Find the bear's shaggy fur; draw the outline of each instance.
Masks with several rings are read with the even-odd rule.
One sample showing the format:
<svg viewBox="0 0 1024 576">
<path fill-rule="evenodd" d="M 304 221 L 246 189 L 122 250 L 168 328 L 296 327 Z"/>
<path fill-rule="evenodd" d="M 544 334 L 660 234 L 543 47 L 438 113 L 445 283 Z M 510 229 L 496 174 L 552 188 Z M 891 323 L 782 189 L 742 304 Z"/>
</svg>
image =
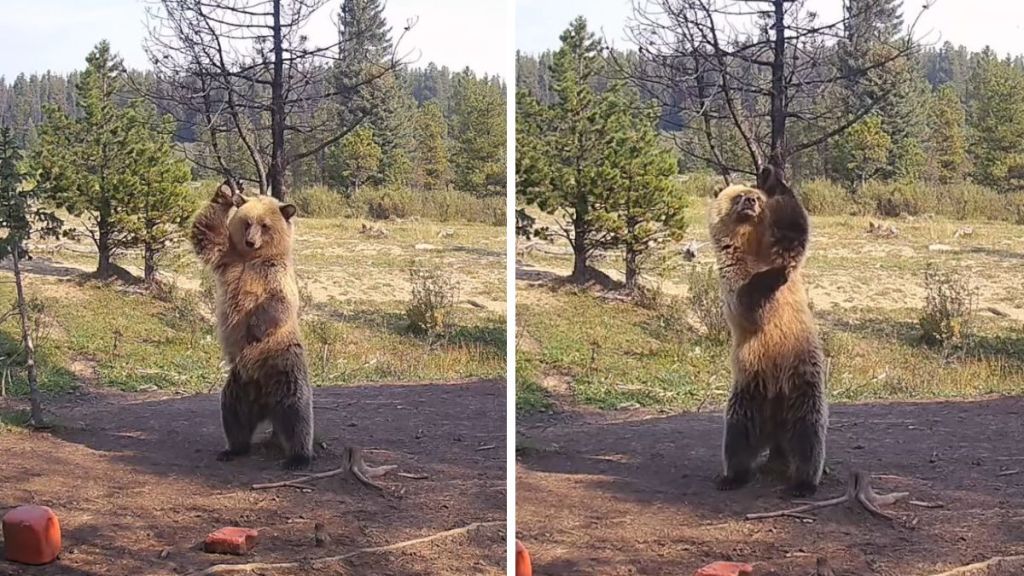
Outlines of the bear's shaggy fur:
<svg viewBox="0 0 1024 576">
<path fill-rule="evenodd" d="M 194 221 L 191 238 L 195 252 L 216 277 L 217 326 L 224 356 L 231 369 L 221 396 L 222 421 L 228 446 L 217 458 L 225 460 L 248 454 L 256 427 L 268 418 L 272 423 L 273 435 L 282 443 L 287 455 L 285 467 L 291 469 L 308 467 L 313 457 L 313 421 L 312 394 L 298 320 L 298 293 L 292 260 L 292 245 L 294 206 L 266 196 L 246 197 L 234 191 L 228 181 L 218 188 L 210 203 L 199 211 Z"/>
<path fill-rule="evenodd" d="M 823 471 L 828 414 L 824 385 L 823 354 L 801 273 L 809 235 L 808 216 L 793 192 L 770 166 L 760 172 L 756 188 L 733 184 L 720 192 L 712 205 L 710 231 L 717 258 L 723 299 L 732 337 L 733 389 L 726 409 L 723 454 L 724 471 L 718 482 L 720 490 L 739 488 L 750 480 L 756 461 L 768 450 L 770 462 L 787 468 L 791 494 L 803 496 L 815 493 Z"/>
</svg>

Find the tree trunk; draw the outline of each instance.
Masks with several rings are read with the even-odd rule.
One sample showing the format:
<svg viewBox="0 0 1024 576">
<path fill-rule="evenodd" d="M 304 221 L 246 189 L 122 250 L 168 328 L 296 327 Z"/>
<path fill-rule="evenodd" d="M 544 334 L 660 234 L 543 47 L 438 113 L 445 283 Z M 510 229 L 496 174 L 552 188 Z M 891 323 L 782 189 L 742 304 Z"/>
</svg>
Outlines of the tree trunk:
<svg viewBox="0 0 1024 576">
<path fill-rule="evenodd" d="M 633 245 L 627 245 L 625 255 L 626 270 L 625 271 L 625 281 L 626 287 L 629 292 L 635 292 L 638 287 L 639 275 L 639 256 Z"/>
<path fill-rule="evenodd" d="M 147 243 L 144 247 L 144 279 L 146 283 L 152 283 L 155 281 L 156 267 L 156 250 L 152 245 Z"/>
<path fill-rule="evenodd" d="M 574 233 L 572 244 L 574 255 L 574 263 L 571 278 L 576 283 L 585 283 L 589 276 L 588 253 L 588 231 L 586 221 L 589 209 L 589 205 L 585 194 L 577 193 L 576 203 L 573 223 Z"/>
<path fill-rule="evenodd" d="M 786 100 L 785 77 L 785 0 L 773 0 L 774 14 L 774 38 L 771 91 L 771 148 L 768 160 L 768 164 L 777 169 L 780 174 L 784 172 L 785 160 Z"/>
<path fill-rule="evenodd" d="M 270 189 L 272 196 L 281 201 L 286 200 L 285 181 L 286 166 L 285 161 L 285 126 L 286 116 L 284 88 L 284 62 L 281 17 L 281 0 L 273 0 L 273 52 L 274 56 L 271 92 L 271 113 L 272 147 L 271 165 L 269 171 Z"/>
<path fill-rule="evenodd" d="M 101 279 L 107 279 L 113 274 L 113 270 L 111 258 L 111 252 L 110 237 L 111 233 L 109 219 L 105 215 L 101 213 L 98 223 L 98 238 L 97 242 L 98 256 L 98 265 L 96 273 L 97 277 Z"/>
<path fill-rule="evenodd" d="M 34 348 L 29 323 L 27 306 L 24 294 L 20 264 L 19 246 L 16 246 L 12 253 L 14 278 L 16 287 L 17 303 L 20 319 L 23 343 L 26 359 L 26 372 L 30 395 L 30 417 L 29 424 L 36 427 L 45 426 L 42 411 L 41 399 L 37 379 Z"/>
</svg>

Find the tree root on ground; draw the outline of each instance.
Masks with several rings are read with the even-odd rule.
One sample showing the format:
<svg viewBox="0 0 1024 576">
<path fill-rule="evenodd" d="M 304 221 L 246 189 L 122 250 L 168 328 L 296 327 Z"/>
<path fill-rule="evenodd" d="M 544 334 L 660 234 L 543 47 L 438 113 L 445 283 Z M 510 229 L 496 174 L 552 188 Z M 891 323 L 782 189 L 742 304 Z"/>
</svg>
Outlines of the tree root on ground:
<svg viewBox="0 0 1024 576">
<path fill-rule="evenodd" d="M 963 566 L 939 573 L 934 574 L 931 576 L 984 576 L 990 574 L 990 569 L 995 568 L 1020 568 L 1019 564 L 1024 562 L 1024 555 L 1016 555 L 1018 556 L 995 557 L 988 560 Z M 1005 563 L 1011 563 L 1016 564 L 1013 566 L 1001 566 Z"/>
<path fill-rule="evenodd" d="M 350 473 L 363 484 L 381 490 L 385 489 L 380 484 L 376 483 L 372 479 L 383 475 L 397 467 L 392 465 L 372 467 L 364 463 L 362 456 L 362 450 L 355 448 L 345 448 L 342 457 L 342 465 L 338 468 L 326 472 L 303 474 L 297 479 L 251 485 L 252 490 L 268 489 L 282 487 L 289 487 L 306 490 L 316 489 L 306 483 L 308 482 L 338 475 Z"/>
<path fill-rule="evenodd" d="M 871 488 L 868 475 L 860 471 L 851 471 L 846 493 L 842 496 L 827 500 L 819 501 L 804 502 L 802 506 L 790 509 L 771 512 L 746 514 L 745 520 L 755 520 L 779 517 L 793 517 L 803 519 L 809 518 L 805 513 L 811 511 L 844 504 L 855 501 L 869 512 L 876 516 L 887 519 L 893 519 L 891 515 L 881 510 L 881 506 L 887 506 L 908 497 L 909 493 L 901 492 L 882 495 L 878 494 Z"/>
<path fill-rule="evenodd" d="M 476 522 L 462 527 L 436 533 L 428 536 L 378 547 L 361 548 L 341 555 L 294 562 L 272 563 L 222 564 L 212 566 L 200 572 L 191 573 L 197 576 L 251 572 L 257 570 L 267 570 L 304 568 L 311 569 L 342 561 L 363 554 L 387 552 L 448 537 L 473 531 L 480 528 L 492 526 L 505 526 L 505 521 Z"/>
</svg>

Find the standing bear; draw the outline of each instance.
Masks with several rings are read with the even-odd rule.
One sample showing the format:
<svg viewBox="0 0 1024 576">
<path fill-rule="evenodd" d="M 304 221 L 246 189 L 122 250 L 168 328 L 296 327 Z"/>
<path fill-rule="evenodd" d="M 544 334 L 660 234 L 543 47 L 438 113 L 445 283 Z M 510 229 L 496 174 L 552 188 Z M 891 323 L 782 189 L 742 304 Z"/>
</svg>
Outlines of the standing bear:
<svg viewBox="0 0 1024 576">
<path fill-rule="evenodd" d="M 274 436 L 283 444 L 287 457 L 284 466 L 289 469 L 307 468 L 313 459 L 313 407 L 307 365 L 298 322 L 298 293 L 292 258 L 293 219 L 297 208 L 268 196 L 246 197 L 234 191 L 229 180 L 220 185 L 210 203 L 201 209 L 194 220 L 191 237 L 194 250 L 216 278 L 216 312 L 218 332 L 224 356 L 231 369 L 221 395 L 222 421 L 228 447 L 217 458 L 224 461 L 248 454 L 256 427 L 265 420 L 271 420 Z"/>
<path fill-rule="evenodd" d="M 770 463 L 786 469 L 792 495 L 803 496 L 815 493 L 823 472 L 828 414 L 824 385 L 823 353 L 801 273 L 809 236 L 809 218 L 795 195 L 770 165 L 759 173 L 756 188 L 736 184 L 723 189 L 712 204 L 710 233 L 716 254 L 725 311 L 732 336 L 733 388 L 726 409 L 723 454 L 724 471 L 718 482 L 720 489 L 731 490 L 747 483 L 759 458 L 768 450 Z"/>
</svg>

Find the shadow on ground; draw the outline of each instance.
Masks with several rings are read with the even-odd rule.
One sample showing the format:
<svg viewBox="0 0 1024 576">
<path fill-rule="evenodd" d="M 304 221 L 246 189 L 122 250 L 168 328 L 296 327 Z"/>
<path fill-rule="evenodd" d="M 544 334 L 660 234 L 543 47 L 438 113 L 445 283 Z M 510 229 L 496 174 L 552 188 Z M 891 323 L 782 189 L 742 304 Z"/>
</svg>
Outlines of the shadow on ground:
<svg viewBox="0 0 1024 576">
<path fill-rule="evenodd" d="M 888 575 L 921 576 L 995 556 L 1024 553 L 1024 472 L 1024 418 L 1024 401 L 1010 397 L 976 401 L 849 405 L 833 407 L 828 445 L 829 474 L 822 483 L 818 498 L 841 495 L 851 468 L 874 473 L 873 485 L 878 492 L 908 491 L 912 500 L 943 503 L 943 508 L 922 508 L 902 502 L 889 508 L 897 517 L 892 521 L 876 518 L 857 508 L 831 508 L 813 513 L 812 523 L 791 518 L 745 521 L 743 515 L 793 507 L 777 481 L 762 479 L 741 491 L 717 492 L 712 481 L 720 469 L 721 416 L 717 414 L 654 414 L 647 412 L 574 412 L 521 419 L 518 426 L 517 529 L 534 556 L 535 574 L 546 576 L 568 574 L 634 575 L 687 574 L 714 560 L 737 560 L 757 563 L 761 574 L 804 576 L 813 573 L 816 555 L 828 556 L 838 576 Z"/>
<path fill-rule="evenodd" d="M 392 473 L 382 478 L 388 489 L 381 493 L 340 475 L 315 481 L 313 493 L 287 488 L 253 491 L 251 484 L 295 478 L 280 468 L 279 454 L 261 450 L 249 458 L 225 464 L 214 460 L 223 443 L 219 420 L 219 401 L 215 395 L 163 398 L 151 395 L 92 393 L 66 398 L 52 408 L 59 427 L 53 434 L 14 431 L 0 435 L 4 464 L 0 471 L 0 509 L 31 502 L 51 506 L 60 517 L 65 535 L 65 552 L 57 565 L 33 570 L 32 575 L 189 573 L 219 562 L 234 563 L 242 559 L 205 555 L 195 547 L 208 532 L 229 524 L 259 528 L 262 542 L 245 562 L 290 562 L 341 554 L 356 548 L 390 544 L 478 522 L 505 519 L 505 388 L 498 380 L 446 384 L 370 385 L 315 390 L 316 436 L 326 444 L 313 468 L 320 472 L 338 467 L 343 446 L 363 447 L 370 465 L 394 464 L 405 477 Z M 504 574 L 504 528 L 492 527 L 395 552 L 360 556 L 323 574 Z M 321 522 L 332 540 L 327 547 L 313 547 L 313 524 Z M 15 569 L 0 561 L 0 575 Z"/>
</svg>

